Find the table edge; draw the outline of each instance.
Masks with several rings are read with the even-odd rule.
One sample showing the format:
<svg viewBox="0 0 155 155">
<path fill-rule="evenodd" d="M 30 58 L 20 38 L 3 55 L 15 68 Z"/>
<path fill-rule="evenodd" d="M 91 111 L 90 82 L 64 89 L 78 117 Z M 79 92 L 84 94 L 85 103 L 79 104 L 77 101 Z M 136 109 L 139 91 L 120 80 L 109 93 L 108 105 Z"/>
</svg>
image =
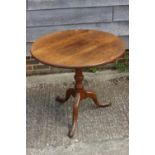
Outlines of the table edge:
<svg viewBox="0 0 155 155">
<path fill-rule="evenodd" d="M 51 64 L 43 61 L 39 59 L 32 55 L 34 54 L 30 51 L 33 58 L 46 65 L 47 65 L 58 68 L 74 69 L 81 68 L 89 68 L 98 66 L 107 64 L 113 62 L 122 57 L 125 53 L 125 48 L 123 52 L 122 52 L 117 56 L 113 58 L 101 63 L 97 63 L 93 65 L 88 65 L 82 66 L 78 65 L 80 66 L 69 66 L 65 65 Z"/>
</svg>

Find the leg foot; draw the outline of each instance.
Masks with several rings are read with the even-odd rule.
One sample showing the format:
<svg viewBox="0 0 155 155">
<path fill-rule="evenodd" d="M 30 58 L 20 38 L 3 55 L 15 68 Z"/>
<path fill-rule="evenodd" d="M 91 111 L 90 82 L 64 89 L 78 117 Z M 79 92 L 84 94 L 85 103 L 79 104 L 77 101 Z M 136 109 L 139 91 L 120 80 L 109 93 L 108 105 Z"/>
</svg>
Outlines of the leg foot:
<svg viewBox="0 0 155 155">
<path fill-rule="evenodd" d="M 86 96 L 92 99 L 97 106 L 98 107 L 107 107 L 111 105 L 111 103 L 106 103 L 102 105 L 103 104 L 99 104 L 101 103 L 99 102 L 95 93 L 91 91 L 86 91 Z"/>
<path fill-rule="evenodd" d="M 74 136 L 75 130 L 77 126 L 78 113 L 80 101 L 80 94 L 79 92 L 76 96 L 76 100 L 73 106 L 73 115 L 72 122 L 72 126 L 68 134 L 69 137 L 72 138 Z"/>
<path fill-rule="evenodd" d="M 69 99 L 71 95 L 74 96 L 75 94 L 75 89 L 74 88 L 71 88 L 67 89 L 66 93 L 65 98 L 62 98 L 58 96 L 56 97 L 56 101 L 61 102 L 59 103 L 64 103 L 65 102 Z"/>
</svg>

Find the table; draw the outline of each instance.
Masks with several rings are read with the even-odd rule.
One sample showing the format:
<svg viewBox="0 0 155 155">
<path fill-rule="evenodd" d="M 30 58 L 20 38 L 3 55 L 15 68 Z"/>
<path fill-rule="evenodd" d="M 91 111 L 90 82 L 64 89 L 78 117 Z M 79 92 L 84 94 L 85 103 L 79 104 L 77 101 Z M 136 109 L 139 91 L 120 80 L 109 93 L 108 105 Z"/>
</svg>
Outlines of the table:
<svg viewBox="0 0 155 155">
<path fill-rule="evenodd" d="M 110 33 L 99 31 L 94 30 L 90 30 L 84 29 L 86 30 L 69 30 L 58 32 L 48 34 L 43 36 L 39 38 L 32 44 L 31 51 L 32 56 L 41 62 L 45 64 L 57 67 L 66 68 L 70 68 L 75 69 L 75 74 L 74 78 L 75 80 L 75 84 L 74 88 L 70 88 L 66 90 L 65 98 L 56 97 L 56 100 L 62 103 L 66 102 L 72 95 L 75 99 L 73 106 L 73 115 L 72 126 L 68 133 L 69 137 L 73 137 L 75 130 L 77 126 L 78 114 L 79 107 L 80 105 L 80 101 L 87 98 L 91 98 L 98 107 L 106 107 L 111 105 L 111 103 L 100 104 L 95 93 L 95 92 L 89 90 L 85 90 L 82 82 L 84 77 L 82 72 L 84 68 L 87 68 L 100 65 L 106 64 L 114 61 L 123 55 L 125 51 L 124 43 L 121 39 L 114 35 Z"/>
</svg>

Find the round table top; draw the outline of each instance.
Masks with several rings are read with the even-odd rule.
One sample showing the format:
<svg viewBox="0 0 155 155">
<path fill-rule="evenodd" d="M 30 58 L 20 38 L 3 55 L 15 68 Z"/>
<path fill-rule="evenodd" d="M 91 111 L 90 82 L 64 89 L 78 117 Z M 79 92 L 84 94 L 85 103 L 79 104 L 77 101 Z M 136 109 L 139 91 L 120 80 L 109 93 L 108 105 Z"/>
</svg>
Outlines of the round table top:
<svg viewBox="0 0 155 155">
<path fill-rule="evenodd" d="M 119 38 L 116 36 L 110 33 L 100 31 L 92 30 L 67 30 L 65 31 L 57 32 L 42 36 L 33 43 L 31 49 L 32 56 L 41 62 L 52 66 L 66 68 L 83 68 L 101 65 L 102 64 L 106 64 L 111 62 L 122 56 L 124 54 L 125 50 L 124 42 Z"/>
</svg>

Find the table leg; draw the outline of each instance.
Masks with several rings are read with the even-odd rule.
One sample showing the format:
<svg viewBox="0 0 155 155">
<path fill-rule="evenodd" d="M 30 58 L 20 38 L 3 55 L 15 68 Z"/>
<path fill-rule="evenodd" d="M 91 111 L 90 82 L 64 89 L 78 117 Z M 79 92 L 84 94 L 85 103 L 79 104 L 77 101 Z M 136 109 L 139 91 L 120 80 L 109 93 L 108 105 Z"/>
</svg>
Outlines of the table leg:
<svg viewBox="0 0 155 155">
<path fill-rule="evenodd" d="M 68 135 L 70 138 L 74 136 L 75 130 L 77 126 L 78 113 L 80 102 L 80 97 L 81 99 L 80 94 L 79 92 L 76 96 L 75 102 L 73 106 L 73 111 L 72 122 L 72 126 L 70 130 L 69 129 L 69 134 Z"/>
<path fill-rule="evenodd" d="M 61 102 L 59 103 L 64 103 L 65 102 L 69 99 L 72 94 L 73 98 L 75 95 L 75 89 L 74 88 L 70 88 L 66 90 L 66 93 L 65 98 L 62 98 L 59 96 L 56 97 L 56 101 Z"/>
<path fill-rule="evenodd" d="M 92 99 L 97 106 L 98 107 L 106 107 L 111 105 L 111 103 L 107 103 L 101 104 L 100 103 L 97 98 L 97 94 L 96 96 L 95 92 L 90 91 L 86 91 L 86 96 Z"/>
<path fill-rule="evenodd" d="M 56 100 L 62 103 L 68 100 L 71 95 L 74 97 L 75 97 L 75 102 L 73 106 L 73 115 L 72 126 L 70 130 L 69 129 L 69 134 L 68 134 L 70 138 L 74 136 L 75 131 L 77 127 L 78 113 L 80 102 L 82 100 L 89 97 L 90 98 L 92 99 L 97 106 L 98 107 L 106 107 L 111 105 L 111 103 L 107 103 L 102 105 L 103 104 L 100 104 L 95 93 L 96 92 L 88 91 L 85 90 L 82 82 L 84 77 L 82 73 L 82 69 L 80 67 L 79 69 L 75 69 L 75 77 L 74 75 L 75 83 L 75 88 L 70 88 L 66 91 L 66 95 L 65 98 L 63 98 L 57 97 Z"/>
</svg>

